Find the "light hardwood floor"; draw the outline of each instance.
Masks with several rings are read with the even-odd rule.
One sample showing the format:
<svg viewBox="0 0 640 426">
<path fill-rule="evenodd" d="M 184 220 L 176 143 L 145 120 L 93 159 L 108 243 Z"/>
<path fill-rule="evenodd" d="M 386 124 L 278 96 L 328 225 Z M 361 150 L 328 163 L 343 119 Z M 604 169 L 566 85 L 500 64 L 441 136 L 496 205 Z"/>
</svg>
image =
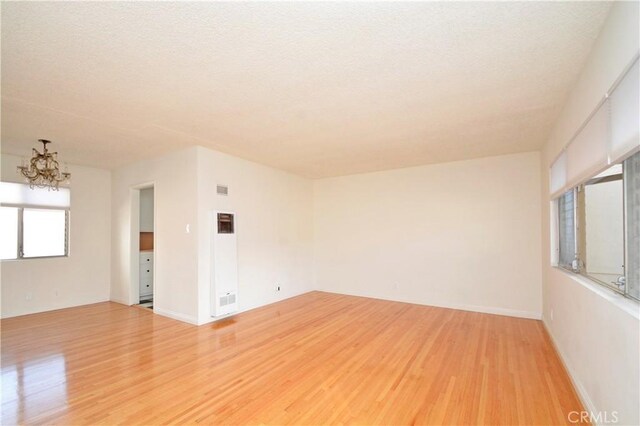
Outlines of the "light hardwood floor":
<svg viewBox="0 0 640 426">
<path fill-rule="evenodd" d="M 247 312 L 225 321 L 197 327 L 159 316 L 149 311 L 109 302 L 2 320 L 2 423 L 57 424 L 213 424 L 315 424 L 338 423 L 379 424 L 566 424 L 569 411 L 583 409 L 540 321 L 461 311 L 318 292 L 314 292 Z"/>
</svg>

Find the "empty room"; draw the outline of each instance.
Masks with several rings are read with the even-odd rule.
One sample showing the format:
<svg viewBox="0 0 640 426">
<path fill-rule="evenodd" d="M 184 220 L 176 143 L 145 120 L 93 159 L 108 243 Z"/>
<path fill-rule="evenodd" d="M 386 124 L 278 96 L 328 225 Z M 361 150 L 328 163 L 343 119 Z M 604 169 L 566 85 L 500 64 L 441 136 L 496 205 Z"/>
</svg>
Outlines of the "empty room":
<svg viewBox="0 0 640 426">
<path fill-rule="evenodd" d="M 188 424 L 235 425 L 640 425 L 640 1 L 317 2 L 1 1 L 0 6 L 1 114 L 0 250 L 1 424 L 6 425 L 143 425 Z"/>
</svg>

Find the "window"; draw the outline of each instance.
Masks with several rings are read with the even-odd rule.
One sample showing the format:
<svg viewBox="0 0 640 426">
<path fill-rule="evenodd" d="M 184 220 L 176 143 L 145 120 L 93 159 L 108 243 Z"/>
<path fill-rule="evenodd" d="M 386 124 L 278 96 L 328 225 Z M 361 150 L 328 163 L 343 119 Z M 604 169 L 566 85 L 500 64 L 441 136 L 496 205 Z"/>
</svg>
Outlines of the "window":
<svg viewBox="0 0 640 426">
<path fill-rule="evenodd" d="M 30 189 L 27 185 L 3 182 L 0 186 L 0 199 L 2 203 L 0 210 L 0 259 L 5 260 L 64 256 L 68 256 L 69 210 L 69 192 L 68 188 L 62 188 L 58 191 L 51 191 L 36 189 Z"/>
<path fill-rule="evenodd" d="M 618 78 L 551 164 L 549 172 L 549 186 L 552 202 L 552 264 L 583 275 L 628 297 L 640 300 L 640 96 L 640 62 L 637 57 Z"/>
<path fill-rule="evenodd" d="M 18 225 L 19 209 L 12 207 L 0 207 L 0 234 L 2 237 L 0 240 L 0 259 L 16 259 L 18 256 Z"/>
<path fill-rule="evenodd" d="M 42 209 L 7 207 L 2 206 L 0 210 L 0 228 L 3 236 L 0 248 L 1 260 L 45 257 L 66 256 L 68 252 L 67 236 L 68 230 L 68 211 L 59 209 Z"/>
<path fill-rule="evenodd" d="M 572 270 L 577 269 L 576 260 L 576 244 L 575 205 L 574 201 L 575 197 L 575 190 L 570 190 L 561 196 L 558 200 L 558 227 L 560 235 L 559 242 L 559 257 L 558 261 L 559 265 Z"/>
<path fill-rule="evenodd" d="M 22 245 L 23 257 L 27 258 L 31 257 L 62 256 L 66 255 L 67 237 L 66 239 L 67 219 L 66 221 L 67 212 L 63 210 L 23 209 L 23 219 L 22 223 L 23 237 Z"/>
<path fill-rule="evenodd" d="M 587 181 L 580 189 L 578 198 L 580 206 L 585 206 L 578 210 L 581 224 L 579 238 L 582 246 L 583 272 L 592 279 L 604 284 L 621 290 L 625 280 L 624 275 L 624 206 L 622 164 L 614 166 L 597 176 Z"/>
<path fill-rule="evenodd" d="M 624 161 L 624 183 L 625 219 L 625 234 L 626 238 L 625 253 L 625 273 L 626 277 L 627 293 L 632 297 L 640 300 L 640 152 Z"/>
<path fill-rule="evenodd" d="M 558 216 L 557 220 L 558 240 L 557 262 L 559 266 L 586 276 L 597 282 L 629 297 L 640 299 L 640 151 L 620 164 L 615 165 L 580 185 L 566 192 L 556 199 Z"/>
</svg>

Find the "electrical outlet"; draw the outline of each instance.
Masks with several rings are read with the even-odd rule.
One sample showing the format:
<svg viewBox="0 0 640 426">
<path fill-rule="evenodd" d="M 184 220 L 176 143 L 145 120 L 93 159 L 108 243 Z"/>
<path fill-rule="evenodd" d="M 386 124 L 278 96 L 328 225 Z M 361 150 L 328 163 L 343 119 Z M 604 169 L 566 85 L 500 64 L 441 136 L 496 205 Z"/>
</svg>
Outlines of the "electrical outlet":
<svg viewBox="0 0 640 426">
<path fill-rule="evenodd" d="M 550 311 L 550 318 L 552 322 L 554 318 L 554 312 L 552 308 Z"/>
<path fill-rule="evenodd" d="M 33 299 L 33 296 L 31 292 L 27 292 L 29 293 L 26 293 L 25 299 L 28 300 L 28 301 Z"/>
<path fill-rule="evenodd" d="M 280 291 L 281 289 L 280 285 L 277 286 L 277 291 Z"/>
<path fill-rule="evenodd" d="M 399 285 L 396 281 L 393 286 L 395 290 L 398 290 L 399 289 Z"/>
</svg>

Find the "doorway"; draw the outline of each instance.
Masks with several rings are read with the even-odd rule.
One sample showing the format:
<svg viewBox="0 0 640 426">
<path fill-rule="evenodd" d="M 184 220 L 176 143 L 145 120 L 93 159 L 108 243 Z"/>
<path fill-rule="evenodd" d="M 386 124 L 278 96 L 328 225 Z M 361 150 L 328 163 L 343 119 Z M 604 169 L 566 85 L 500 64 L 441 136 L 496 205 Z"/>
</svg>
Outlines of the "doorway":
<svg viewBox="0 0 640 426">
<path fill-rule="evenodd" d="M 132 188 L 131 253 L 131 287 L 130 291 L 131 299 L 131 304 L 142 308 L 153 309 L 154 303 L 155 247 L 155 194 L 153 183 Z"/>
</svg>

